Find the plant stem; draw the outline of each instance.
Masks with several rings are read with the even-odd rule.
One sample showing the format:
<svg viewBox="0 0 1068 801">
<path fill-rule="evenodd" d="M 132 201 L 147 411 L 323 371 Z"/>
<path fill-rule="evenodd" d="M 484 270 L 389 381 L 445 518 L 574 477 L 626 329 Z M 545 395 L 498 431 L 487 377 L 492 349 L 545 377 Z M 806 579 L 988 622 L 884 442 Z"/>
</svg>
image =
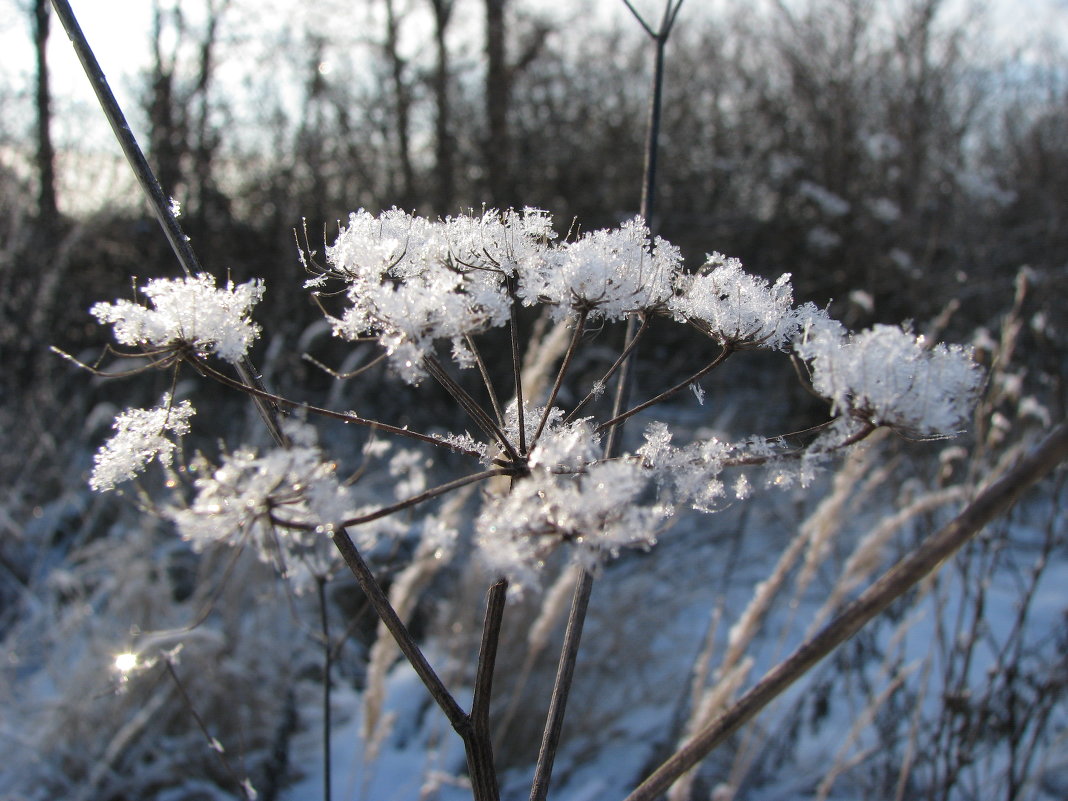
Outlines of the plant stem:
<svg viewBox="0 0 1068 801">
<path fill-rule="evenodd" d="M 583 310 L 576 321 L 574 332 L 564 355 L 553 386 L 548 397 L 544 411 L 529 446 L 532 451 L 546 426 L 552 407 L 558 394 L 564 378 L 572 360 L 584 330 L 588 312 Z"/>
<path fill-rule="evenodd" d="M 401 620 L 346 530 L 341 526 L 332 533 L 332 540 L 381 620 L 395 640 L 398 646 L 451 724 L 461 735 L 470 725 L 469 718 L 442 682 Z"/>
<path fill-rule="evenodd" d="M 189 357 L 189 361 L 198 372 L 229 387 L 272 402 L 280 406 L 286 406 L 300 411 L 371 428 L 375 430 L 420 441 L 470 456 L 481 457 L 480 453 L 404 427 L 400 427 L 361 417 L 353 413 L 340 412 L 289 399 L 270 392 L 235 380 L 216 370 L 200 357 Z"/>
<path fill-rule="evenodd" d="M 549 709 L 530 795 L 530 801 L 545 801 L 549 788 L 556 753 L 559 745 L 568 697 L 573 681 L 576 662 L 593 583 L 593 578 L 589 571 L 582 570 L 577 581 L 570 610 Z"/>
<path fill-rule="evenodd" d="M 525 415 L 520 354 L 518 335 L 519 322 L 518 317 L 518 300 L 515 277 L 509 277 L 507 281 L 507 288 L 511 299 L 510 322 L 510 333 L 517 412 L 517 425 L 519 453 L 527 454 L 525 423 Z"/>
<path fill-rule="evenodd" d="M 323 673 L 322 724 L 323 748 L 323 801 L 331 801 L 331 689 L 332 655 L 325 588 L 327 580 L 322 576 L 317 576 L 316 581 L 324 659 Z"/>
<path fill-rule="evenodd" d="M 507 581 L 501 577 L 487 591 L 487 605 L 473 695 L 469 735 L 465 737 L 469 770 L 476 801 L 499 801 L 499 790 L 493 757 L 492 740 L 489 717 L 495 664 L 507 593 Z"/>
<path fill-rule="evenodd" d="M 619 413 L 609 420 L 602 423 L 597 427 L 597 431 L 605 430 L 620 423 L 643 410 L 663 401 L 682 390 L 708 373 L 723 363 L 728 356 L 733 352 L 729 346 L 724 346 L 715 359 L 703 368 L 674 386 L 650 399 L 629 409 L 628 411 Z"/>
<path fill-rule="evenodd" d="M 100 66 L 67 0 L 52 0 L 52 4 L 71 42 L 109 123 L 180 264 L 185 275 L 192 276 L 202 271 L 201 267 L 187 237 L 182 230 L 170 207 L 170 203 L 145 157 L 133 134 Z"/>
<path fill-rule="evenodd" d="M 704 728 L 650 775 L 624 801 L 655 801 L 680 777 L 695 766 L 725 740 L 826 656 L 939 566 L 994 519 L 1009 509 L 1023 493 L 1068 458 L 1068 422 L 1062 422 L 1033 450 L 997 480 L 983 489 L 957 517 L 887 571 L 827 625 L 766 674 L 730 708 Z"/>
</svg>

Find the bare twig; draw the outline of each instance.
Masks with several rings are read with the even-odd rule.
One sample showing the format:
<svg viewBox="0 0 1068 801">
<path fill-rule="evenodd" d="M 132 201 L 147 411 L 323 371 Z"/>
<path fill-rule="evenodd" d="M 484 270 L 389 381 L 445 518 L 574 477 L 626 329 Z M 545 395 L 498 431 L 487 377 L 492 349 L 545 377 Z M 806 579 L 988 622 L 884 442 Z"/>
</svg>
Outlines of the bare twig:
<svg viewBox="0 0 1068 801">
<path fill-rule="evenodd" d="M 940 565 L 992 520 L 1009 509 L 1025 491 L 1047 475 L 1068 457 L 1068 423 L 1062 422 L 1033 450 L 999 478 L 982 490 L 958 516 L 885 573 L 827 625 L 771 670 L 722 715 L 705 727 L 647 778 L 625 801 L 653 801 L 684 773 L 694 767 L 721 743 L 842 643 Z"/>
</svg>

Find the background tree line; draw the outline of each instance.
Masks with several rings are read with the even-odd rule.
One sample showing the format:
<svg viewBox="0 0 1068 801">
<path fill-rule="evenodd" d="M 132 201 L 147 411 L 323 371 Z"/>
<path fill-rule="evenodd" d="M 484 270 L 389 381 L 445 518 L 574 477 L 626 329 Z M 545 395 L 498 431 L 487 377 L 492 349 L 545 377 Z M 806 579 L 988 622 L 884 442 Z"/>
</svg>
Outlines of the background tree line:
<svg viewBox="0 0 1068 801">
<path fill-rule="evenodd" d="M 1007 304 L 1018 268 L 1029 264 L 1036 279 L 1034 324 L 1026 331 L 1042 392 L 1063 408 L 1061 307 L 1068 261 L 1068 82 L 1063 51 L 1004 53 L 990 47 L 989 19 L 936 0 L 809 0 L 692 5 L 685 10 L 669 49 L 658 212 L 651 226 L 694 258 L 714 250 L 740 257 L 751 271 L 769 276 L 791 272 L 801 300 L 828 303 L 852 325 L 912 319 L 920 330 L 935 323 L 960 340 L 994 321 Z M 300 276 L 293 230 L 306 228 L 313 249 L 331 240 L 335 222 L 361 206 L 373 211 L 392 206 L 441 215 L 472 207 L 538 206 L 586 230 L 623 220 L 638 209 L 650 53 L 631 21 L 595 14 L 584 4 L 556 12 L 524 0 L 322 0 L 313 11 L 287 2 L 153 0 L 148 63 L 136 85 L 137 109 L 131 115 L 166 192 L 182 202 L 185 228 L 214 272 L 267 278 L 266 313 L 297 339 L 318 314 L 296 289 Z M 57 425 L 82 418 L 68 407 L 106 400 L 69 395 L 70 367 L 45 350 L 52 343 L 76 354 L 101 338 L 85 311 L 94 300 L 129 293 L 128 277 L 172 274 L 170 255 L 137 201 L 102 193 L 98 208 L 64 194 L 70 164 L 92 169 L 49 87 L 50 8 L 46 0 L 15 2 L 36 52 L 32 90 L 3 89 L 15 113 L 5 125 L 0 177 L 0 345 L 5 366 L 0 388 L 6 435 L 4 475 L 26 475 L 25 453 L 42 466 L 57 460 Z M 48 498 L 57 485 L 13 482 L 17 492 Z M 308 380 L 309 364 L 277 364 L 278 381 L 291 369 Z"/>
</svg>

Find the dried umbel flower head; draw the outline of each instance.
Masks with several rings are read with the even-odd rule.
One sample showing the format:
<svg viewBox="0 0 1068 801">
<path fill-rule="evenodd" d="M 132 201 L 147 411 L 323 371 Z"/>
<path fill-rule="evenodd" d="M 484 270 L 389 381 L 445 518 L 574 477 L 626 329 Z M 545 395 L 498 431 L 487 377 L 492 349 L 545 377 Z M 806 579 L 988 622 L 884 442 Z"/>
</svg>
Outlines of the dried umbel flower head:
<svg viewBox="0 0 1068 801">
<path fill-rule="evenodd" d="M 90 311 L 102 324 L 111 324 L 117 341 L 123 345 L 154 350 L 188 345 L 197 352 L 214 354 L 231 363 L 241 361 L 261 330 L 249 317 L 252 308 L 264 295 L 264 283 L 258 279 L 237 285 L 229 280 L 224 288 L 217 288 L 215 279 L 206 273 L 193 277 L 151 280 L 140 290 L 151 303 L 151 308 L 126 300 L 95 304 Z"/>
</svg>

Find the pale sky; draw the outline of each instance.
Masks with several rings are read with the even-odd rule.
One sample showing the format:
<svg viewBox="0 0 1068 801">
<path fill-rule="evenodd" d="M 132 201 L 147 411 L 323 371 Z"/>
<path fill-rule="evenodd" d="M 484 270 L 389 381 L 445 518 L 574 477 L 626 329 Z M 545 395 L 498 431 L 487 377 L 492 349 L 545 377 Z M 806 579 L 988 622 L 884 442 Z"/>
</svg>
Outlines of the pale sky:
<svg viewBox="0 0 1068 801">
<path fill-rule="evenodd" d="M 99 114 L 88 82 L 58 21 L 54 19 L 49 53 L 57 115 L 55 137 L 60 149 L 76 144 L 80 150 L 106 154 L 101 160 L 97 175 L 87 175 L 82 163 L 65 182 L 63 198 L 88 197 L 95 187 L 128 179 L 109 131 L 99 115 L 87 126 L 86 115 Z M 70 0 L 77 17 L 135 131 L 140 121 L 134 111 L 139 72 L 149 63 L 150 0 Z M 1013 49 L 1041 51 L 1048 42 L 1068 43 L 1068 0 L 985 0 L 990 10 L 990 41 Z M 30 114 L 29 95 L 34 72 L 34 59 L 25 0 L 0 0 L 0 98 L 14 94 L 23 100 L 17 105 Z M 517 6 L 551 15 L 613 17 L 636 26 L 621 0 L 592 0 L 585 4 L 571 0 L 515 0 Z M 379 7 L 379 2 L 345 0 L 321 20 L 331 31 L 344 30 L 358 36 L 367 32 L 368 6 Z M 481 19 L 481 0 L 459 0 L 452 33 L 463 36 L 465 27 L 477 53 L 477 29 Z M 240 8 L 259 7 L 263 19 L 278 20 L 274 5 L 291 11 L 299 5 L 304 14 L 301 25 L 308 19 L 306 9 L 324 9 L 330 0 L 298 5 L 287 0 L 258 0 L 258 4 L 241 3 Z M 685 0 L 679 23 L 684 23 L 687 15 L 709 10 L 714 5 L 729 5 L 739 0 Z M 6 121 L 0 118 L 0 133 L 18 141 L 21 128 L 29 125 L 28 120 L 17 120 L 17 114 L 5 109 Z M 653 23 L 661 17 L 664 0 L 631 0 Z M 948 0 L 948 18 L 959 18 L 960 10 L 975 0 Z M 203 6 L 201 0 L 179 0 L 184 11 L 192 16 Z M 881 0 L 880 9 L 890 13 L 899 0 Z M 231 29 L 240 31 L 245 21 L 231 18 Z M 419 9 L 425 5 L 419 0 L 408 0 Z M 265 65 L 266 70 L 282 68 L 278 65 Z M 82 181 L 86 186 L 70 185 L 74 181 Z"/>
</svg>

